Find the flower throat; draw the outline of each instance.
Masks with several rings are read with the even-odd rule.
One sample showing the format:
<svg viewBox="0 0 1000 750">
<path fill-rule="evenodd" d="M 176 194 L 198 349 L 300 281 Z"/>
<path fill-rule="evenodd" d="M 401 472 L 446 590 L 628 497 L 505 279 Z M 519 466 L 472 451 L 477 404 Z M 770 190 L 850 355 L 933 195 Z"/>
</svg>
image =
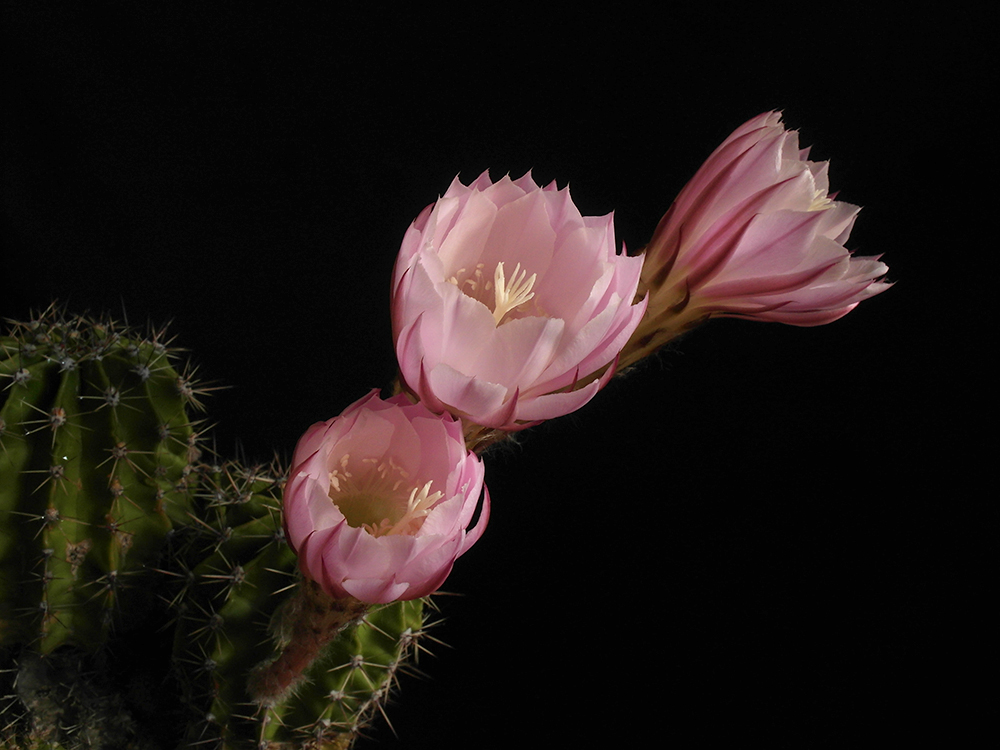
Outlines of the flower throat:
<svg viewBox="0 0 1000 750">
<path fill-rule="evenodd" d="M 517 263 L 509 283 L 505 275 L 503 262 L 499 262 L 496 267 L 492 281 L 484 278 L 484 264 L 478 264 L 472 273 L 460 281 L 460 277 L 467 273 L 465 268 L 459 269 L 448 281 L 459 287 L 464 293 L 490 307 L 488 293 L 492 291 L 492 312 L 496 326 L 500 325 L 509 312 L 534 298 L 535 294 L 531 291 L 537 278 L 537 273 L 527 277 L 527 272 Z"/>
<path fill-rule="evenodd" d="M 360 461 L 361 468 L 351 467 L 351 454 L 345 454 L 340 461 L 340 466 L 330 471 L 330 499 L 340 509 L 350 526 L 362 528 L 375 537 L 391 535 L 413 535 L 419 530 L 428 514 L 443 496 L 443 492 L 431 492 L 432 480 L 421 486 L 414 486 L 408 479 L 410 475 L 391 458 L 385 459 L 365 458 Z"/>
</svg>

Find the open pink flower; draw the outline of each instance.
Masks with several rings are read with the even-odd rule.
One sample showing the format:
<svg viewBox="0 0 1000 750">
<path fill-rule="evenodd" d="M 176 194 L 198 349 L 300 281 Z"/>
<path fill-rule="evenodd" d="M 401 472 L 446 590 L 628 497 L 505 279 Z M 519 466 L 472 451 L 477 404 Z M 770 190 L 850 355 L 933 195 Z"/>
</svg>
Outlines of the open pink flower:
<svg viewBox="0 0 1000 750">
<path fill-rule="evenodd" d="M 587 403 L 611 376 L 611 367 L 599 377 L 592 377 L 613 362 L 641 317 L 646 303 L 633 304 L 643 260 L 616 253 L 612 216 L 582 217 L 565 189 L 537 186 L 528 174 L 513 182 L 508 176 L 493 184 L 486 172 L 467 187 L 455 179 L 444 196 L 421 213 L 406 233 L 395 268 L 392 289 L 392 316 L 397 355 L 404 384 L 434 411 L 448 411 L 481 425 L 513 431 L 572 411 Z"/>
<path fill-rule="evenodd" d="M 642 278 L 649 297 L 648 315 L 633 337 L 628 357 L 634 361 L 633 343 L 646 340 L 649 351 L 691 325 L 708 317 L 727 316 L 811 326 L 828 323 L 848 313 L 862 300 L 884 291 L 890 284 L 879 280 L 889 269 L 876 258 L 853 258 L 844 246 L 859 208 L 828 196 L 828 163 L 807 161 L 809 149 L 799 150 L 797 132 L 784 130 L 779 112 L 769 112 L 754 118 L 736 130 L 717 148 L 683 189 L 660 222 L 646 252 Z"/>
<path fill-rule="evenodd" d="M 335 598 L 350 596 L 369 603 L 414 599 L 430 594 L 442 584 L 457 559 L 481 536 L 489 518 L 489 499 L 481 460 L 465 448 L 460 424 L 447 415 L 435 415 L 420 404 L 411 404 L 403 394 L 383 401 L 374 390 L 333 419 L 313 425 L 298 442 L 284 496 L 285 526 L 288 539 L 297 553 L 303 573 Z M 474 529 L 467 531 L 482 497 L 482 513 Z"/>
</svg>

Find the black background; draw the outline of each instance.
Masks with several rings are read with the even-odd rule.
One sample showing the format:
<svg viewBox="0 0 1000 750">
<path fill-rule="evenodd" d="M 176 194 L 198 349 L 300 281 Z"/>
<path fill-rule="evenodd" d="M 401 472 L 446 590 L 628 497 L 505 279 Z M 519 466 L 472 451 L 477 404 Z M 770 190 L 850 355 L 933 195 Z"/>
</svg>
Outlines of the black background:
<svg viewBox="0 0 1000 750">
<path fill-rule="evenodd" d="M 455 566 L 433 657 L 420 662 L 429 679 L 406 679 L 390 714 L 397 736 L 380 723 L 367 747 L 431 748 L 719 746 L 760 741 L 772 747 L 823 747 L 874 741 L 891 745 L 938 735 L 955 747 L 983 720 L 989 703 L 972 687 L 995 656 L 995 638 L 986 639 L 984 565 L 996 518 L 984 511 L 986 447 L 995 440 L 982 343 L 971 327 L 984 317 L 996 240 L 981 235 L 997 208 L 983 177 L 996 137 L 982 105 L 995 72 L 980 17 L 958 4 L 909 3 L 900 15 L 836 4 L 720 10 L 713 2 L 641 14 L 624 4 L 558 11 L 513 6 L 317 11 L 278 2 L 263 11 L 241 3 L 4 3 L 2 316 L 18 319 L 56 299 L 77 311 L 108 312 L 137 324 L 167 322 L 210 381 L 231 386 L 210 399 L 217 450 L 258 462 L 289 455 L 302 431 L 395 376 L 388 309 L 388 277 L 405 227 L 460 174 L 467 183 L 482 171 L 568 183 L 583 214 L 615 213 L 618 237 L 633 249 L 645 244 L 663 210 L 712 149 L 745 119 L 777 107 L 818 159 L 831 158 L 832 189 L 864 208 L 849 245 L 863 255 L 883 254 L 895 286 L 830 326 L 808 329 L 740 321 L 715 321 L 609 387 L 581 411 L 530 430 L 486 459 L 495 512 L 486 536 Z"/>
</svg>

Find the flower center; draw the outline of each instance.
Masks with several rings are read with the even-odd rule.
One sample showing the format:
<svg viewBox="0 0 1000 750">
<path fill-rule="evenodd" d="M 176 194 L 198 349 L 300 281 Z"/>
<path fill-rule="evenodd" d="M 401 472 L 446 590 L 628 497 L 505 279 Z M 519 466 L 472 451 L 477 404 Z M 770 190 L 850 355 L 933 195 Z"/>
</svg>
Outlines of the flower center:
<svg viewBox="0 0 1000 750">
<path fill-rule="evenodd" d="M 495 325 L 499 326 L 507 314 L 516 308 L 534 298 L 535 294 L 531 291 L 537 277 L 536 273 L 527 278 L 527 271 L 522 269 L 517 263 L 512 276 L 508 284 L 505 274 L 503 262 L 498 262 L 492 282 L 484 278 L 483 264 L 478 264 L 471 274 L 467 274 L 465 267 L 460 269 L 448 281 L 459 287 L 464 293 L 488 306 L 489 292 L 492 291 L 493 302 L 492 309 Z"/>
<path fill-rule="evenodd" d="M 344 515 L 349 525 L 362 528 L 375 537 L 398 534 L 413 535 L 420 529 L 425 518 L 443 496 L 443 492 L 432 492 L 432 480 L 421 486 L 413 486 L 408 473 L 391 459 L 366 458 L 360 461 L 361 467 L 352 466 L 350 454 L 346 454 L 341 458 L 339 467 L 330 471 L 329 497 Z"/>
</svg>

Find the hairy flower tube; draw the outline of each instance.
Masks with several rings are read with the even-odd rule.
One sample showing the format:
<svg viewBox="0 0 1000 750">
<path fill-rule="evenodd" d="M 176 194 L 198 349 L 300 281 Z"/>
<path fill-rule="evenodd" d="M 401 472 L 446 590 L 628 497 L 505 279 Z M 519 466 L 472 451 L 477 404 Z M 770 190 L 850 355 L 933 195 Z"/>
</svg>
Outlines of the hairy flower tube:
<svg viewBox="0 0 1000 750">
<path fill-rule="evenodd" d="M 482 534 L 489 517 L 489 497 L 484 484 L 484 469 L 481 460 L 466 449 L 460 423 L 448 415 L 438 415 L 400 395 L 383 401 L 375 390 L 333 419 L 313 425 L 298 442 L 284 496 L 285 526 L 289 542 L 298 554 L 301 571 L 334 598 L 352 597 L 371 604 L 418 598 L 432 593 L 444 582 L 456 559 L 467 551 Z M 469 530 L 481 496 L 484 500 L 479 521 Z"/>
<path fill-rule="evenodd" d="M 889 269 L 875 257 L 854 258 L 844 246 L 860 208 L 834 199 L 828 192 L 828 163 L 807 161 L 809 149 L 799 150 L 797 133 L 784 129 L 779 112 L 769 112 L 752 119 L 733 132 L 712 154 L 684 188 L 660 222 L 646 251 L 641 283 L 648 296 L 648 311 L 622 356 L 623 366 L 647 355 L 683 331 L 710 317 L 727 316 L 808 326 L 822 325 L 844 316 L 861 301 L 885 290 L 890 284 L 880 280 Z"/>
<path fill-rule="evenodd" d="M 584 218 L 571 200 L 568 188 L 538 187 L 528 173 L 515 181 L 506 176 L 494 184 L 486 172 L 467 187 L 456 178 L 442 198 L 424 210 L 407 231 L 395 266 L 392 288 L 392 321 L 397 356 L 404 385 L 435 412 L 447 411 L 477 425 L 511 431 L 574 411 L 589 401 L 613 374 L 613 363 L 642 316 L 646 302 L 634 303 L 643 259 L 616 253 L 612 215 Z"/>
</svg>

